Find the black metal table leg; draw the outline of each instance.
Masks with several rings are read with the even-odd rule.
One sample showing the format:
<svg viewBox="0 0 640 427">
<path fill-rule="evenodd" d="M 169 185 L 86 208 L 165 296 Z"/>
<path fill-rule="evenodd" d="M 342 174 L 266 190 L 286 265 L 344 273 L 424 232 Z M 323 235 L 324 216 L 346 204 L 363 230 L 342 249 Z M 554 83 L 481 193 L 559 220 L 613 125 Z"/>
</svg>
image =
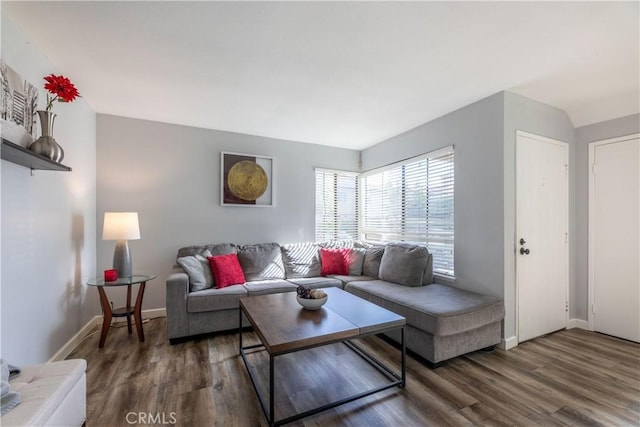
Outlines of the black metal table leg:
<svg viewBox="0 0 640 427">
<path fill-rule="evenodd" d="M 270 376 L 269 380 L 270 384 L 270 405 L 269 422 L 270 426 L 274 426 L 275 419 L 274 406 L 275 399 L 274 392 L 275 394 L 274 373 L 274 356 L 271 354 L 269 354 L 270 372 Z"/>
<path fill-rule="evenodd" d="M 243 309 L 239 308 L 239 350 L 239 354 L 242 354 L 242 310 Z"/>
<path fill-rule="evenodd" d="M 401 367 L 402 373 L 401 371 L 402 382 L 401 386 L 403 389 L 406 385 L 406 350 L 405 331 L 405 327 L 403 326 L 401 330 L 402 351 L 401 362 Z"/>
</svg>

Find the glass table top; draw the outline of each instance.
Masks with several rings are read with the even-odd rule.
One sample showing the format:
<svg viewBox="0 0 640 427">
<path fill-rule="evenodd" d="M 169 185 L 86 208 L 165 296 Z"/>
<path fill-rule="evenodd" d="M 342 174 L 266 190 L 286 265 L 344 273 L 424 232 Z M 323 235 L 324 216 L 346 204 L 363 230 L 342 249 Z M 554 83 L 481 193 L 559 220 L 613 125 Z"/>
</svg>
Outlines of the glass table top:
<svg viewBox="0 0 640 427">
<path fill-rule="evenodd" d="M 117 280 L 113 281 L 106 282 L 103 278 L 93 278 L 86 283 L 90 286 L 122 286 L 136 284 L 146 282 L 154 279 L 158 276 L 152 275 L 134 275 L 130 277 L 118 278 Z"/>
</svg>

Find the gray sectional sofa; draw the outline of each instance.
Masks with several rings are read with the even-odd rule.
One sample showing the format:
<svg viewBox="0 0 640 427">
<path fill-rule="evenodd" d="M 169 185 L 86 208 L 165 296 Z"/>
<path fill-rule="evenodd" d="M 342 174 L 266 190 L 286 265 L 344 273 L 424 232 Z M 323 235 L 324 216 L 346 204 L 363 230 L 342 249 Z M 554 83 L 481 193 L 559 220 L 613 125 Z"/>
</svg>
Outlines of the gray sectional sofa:
<svg viewBox="0 0 640 427">
<path fill-rule="evenodd" d="M 501 322 L 504 317 L 504 304 L 498 298 L 476 294 L 443 284 L 433 283 L 432 256 L 425 247 L 400 243 L 391 243 L 381 246 L 355 241 L 339 241 L 324 244 L 308 243 L 281 245 L 277 243 L 238 245 L 228 243 L 180 248 L 177 255 L 177 265 L 166 280 L 167 334 L 172 343 L 187 337 L 207 333 L 237 329 L 239 298 L 281 292 L 294 292 L 299 285 L 311 288 L 335 286 L 403 316 L 407 319 L 406 335 L 408 348 L 433 364 L 470 352 L 495 345 L 501 341 Z M 206 256 L 230 254 L 236 253 L 247 283 L 216 289 Z M 349 248 L 349 274 L 321 276 L 321 248 Z M 399 337 L 390 333 L 389 338 L 399 342 Z"/>
</svg>

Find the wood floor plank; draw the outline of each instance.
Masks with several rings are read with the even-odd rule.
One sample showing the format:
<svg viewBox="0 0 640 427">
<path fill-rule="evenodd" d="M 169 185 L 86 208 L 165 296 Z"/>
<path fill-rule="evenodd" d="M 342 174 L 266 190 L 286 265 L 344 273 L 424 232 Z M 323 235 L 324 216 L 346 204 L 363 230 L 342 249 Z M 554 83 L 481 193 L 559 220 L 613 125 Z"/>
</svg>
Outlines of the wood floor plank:
<svg viewBox="0 0 640 427">
<path fill-rule="evenodd" d="M 549 414 L 529 399 L 523 400 L 522 393 L 515 395 L 513 387 L 506 383 L 503 376 L 497 375 L 493 378 L 478 367 L 458 360 L 454 368 L 461 373 L 471 376 L 471 381 L 467 387 L 474 390 L 478 399 L 483 402 L 491 404 L 494 407 L 501 407 L 505 415 L 515 422 L 518 420 L 525 419 L 536 424 L 544 424 L 547 420 Z M 501 402 L 509 402 L 509 405 L 502 405 Z"/>
<path fill-rule="evenodd" d="M 562 331 L 526 342 L 509 351 L 478 352 L 454 359 L 433 370 L 411 357 L 407 358 L 407 385 L 405 389 L 394 388 L 290 424 L 295 427 L 353 426 L 530 426 L 640 426 L 640 345 L 597 333 L 574 329 Z M 242 359 L 238 355 L 238 334 L 234 332 L 203 337 L 171 346 L 166 338 L 165 318 L 145 323 L 145 343 L 139 343 L 135 334 L 128 335 L 126 327 L 112 327 L 104 348 L 98 349 L 99 329 L 75 349 L 69 357 L 87 359 L 87 426 L 128 426 L 127 414 L 143 414 L 147 425 L 165 425 L 175 417 L 176 425 L 193 426 L 203 425 L 249 427 L 267 425 Z M 342 343 L 276 358 L 276 377 L 277 415 L 282 416 L 320 404 L 380 381 L 379 374 Z M 372 335 L 357 342 L 384 363 L 397 367 L 399 363 L 398 348 Z M 255 364 L 259 386 L 266 393 L 268 381 L 268 359 L 265 351 L 249 355 Z M 258 341 L 254 333 L 248 330 L 246 340 Z"/>
<path fill-rule="evenodd" d="M 592 418 L 592 413 L 586 413 L 588 411 L 580 410 L 565 406 L 561 408 L 552 415 L 553 418 L 564 425 L 571 426 L 581 426 L 604 427 L 606 426 Z"/>
<path fill-rule="evenodd" d="M 511 426 L 515 424 L 511 420 L 500 412 L 488 406 L 481 403 L 476 403 L 459 411 L 461 415 L 462 415 L 475 425 L 484 426 L 497 426 L 495 427 Z"/>
<path fill-rule="evenodd" d="M 551 388 L 540 382 L 533 374 L 537 368 L 534 368 L 528 363 L 519 364 L 519 359 L 512 357 L 508 357 L 502 352 L 489 356 L 484 354 L 476 353 L 468 355 L 467 357 L 477 363 L 489 370 L 504 375 L 508 380 L 512 388 L 523 389 L 528 398 L 533 398 L 543 403 L 546 407 L 546 411 L 553 412 L 564 405 L 561 395 Z M 501 362 L 496 364 L 496 359 Z"/>
</svg>

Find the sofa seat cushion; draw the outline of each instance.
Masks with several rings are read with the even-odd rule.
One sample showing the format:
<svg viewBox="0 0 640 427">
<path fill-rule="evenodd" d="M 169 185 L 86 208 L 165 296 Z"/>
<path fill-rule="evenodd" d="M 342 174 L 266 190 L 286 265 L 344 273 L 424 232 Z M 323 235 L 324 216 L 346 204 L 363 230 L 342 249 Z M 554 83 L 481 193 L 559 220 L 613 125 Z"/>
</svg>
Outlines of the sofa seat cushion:
<svg viewBox="0 0 640 427">
<path fill-rule="evenodd" d="M 22 402 L 11 411 L 2 416 L 0 424 L 8 426 L 15 425 L 33 426 L 38 425 L 46 425 L 56 411 L 85 374 L 87 365 L 85 359 L 73 359 L 32 366 L 22 367 L 20 374 L 10 380 L 10 387 L 12 391 L 20 393 Z"/>
<path fill-rule="evenodd" d="M 376 278 L 368 276 L 356 275 L 331 275 L 327 277 L 336 279 L 341 281 L 343 287 L 348 283 L 354 281 L 371 281 L 376 280 Z"/>
<path fill-rule="evenodd" d="M 329 277 L 316 277 L 314 278 L 308 278 L 288 279 L 288 281 L 297 285 L 303 286 L 306 288 L 311 289 L 331 287 L 338 287 L 342 288 L 343 285 L 341 280 L 335 278 Z"/>
<path fill-rule="evenodd" d="M 499 321 L 504 318 L 505 311 L 503 302 L 496 297 L 482 295 L 440 284 L 435 284 L 419 287 L 411 287 L 399 285 L 381 280 L 350 282 L 345 286 L 345 290 L 405 317 L 408 324 L 435 336 L 442 336 L 451 335 L 475 329 L 488 324 Z"/>
<path fill-rule="evenodd" d="M 284 292 L 293 292 L 297 289 L 297 285 L 286 280 L 275 279 L 273 280 L 269 280 L 253 281 L 245 283 L 244 286 L 247 290 L 249 296 L 258 295 L 263 295 Z"/>
<path fill-rule="evenodd" d="M 253 281 L 275 279 L 285 279 L 285 273 L 280 246 L 278 243 L 262 243 L 264 244 L 243 245 L 238 250 L 238 258 L 243 270 L 247 282 Z"/>
<path fill-rule="evenodd" d="M 222 288 L 213 288 L 189 293 L 187 297 L 187 311 L 192 313 L 197 312 L 204 312 L 229 309 L 235 309 L 239 307 L 239 299 L 248 295 L 247 289 L 242 285 L 232 285 Z"/>
</svg>

